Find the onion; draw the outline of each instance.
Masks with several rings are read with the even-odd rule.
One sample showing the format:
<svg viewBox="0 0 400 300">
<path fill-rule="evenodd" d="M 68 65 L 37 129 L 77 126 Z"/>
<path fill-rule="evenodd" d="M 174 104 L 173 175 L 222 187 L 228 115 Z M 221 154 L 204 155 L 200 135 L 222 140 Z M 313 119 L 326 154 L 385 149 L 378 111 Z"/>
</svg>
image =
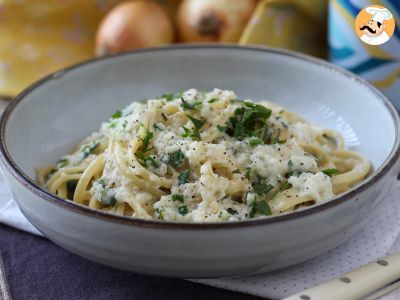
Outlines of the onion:
<svg viewBox="0 0 400 300">
<path fill-rule="evenodd" d="M 183 42 L 237 42 L 245 26 L 256 6 L 257 0 L 184 0 L 179 9 L 178 16 L 178 25 L 180 40 Z"/>
<path fill-rule="evenodd" d="M 108 13 L 102 21 L 97 32 L 96 39 L 96 55 L 101 56 L 114 53 L 127 51 L 140 48 L 151 47 L 172 43 L 174 38 L 173 26 L 167 14 L 160 5 L 152 2 L 138 1 L 127 1 L 119 4 Z"/>
</svg>

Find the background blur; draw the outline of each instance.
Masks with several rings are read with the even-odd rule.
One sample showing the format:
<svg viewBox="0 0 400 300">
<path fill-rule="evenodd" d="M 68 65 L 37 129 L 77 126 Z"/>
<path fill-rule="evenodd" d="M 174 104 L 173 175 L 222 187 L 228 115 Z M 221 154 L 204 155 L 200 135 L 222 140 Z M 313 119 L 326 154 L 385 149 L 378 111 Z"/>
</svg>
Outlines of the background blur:
<svg viewBox="0 0 400 300">
<path fill-rule="evenodd" d="M 98 0 L 0 0 L 0 96 L 13 97 L 23 89 L 40 78 L 56 70 L 94 57 L 147 47 L 152 47 L 177 43 L 211 42 L 216 43 L 233 43 L 245 45 L 263 45 L 284 48 L 298 51 L 329 60 L 350 70 L 366 78 L 383 91 L 400 109 L 400 43 L 399 22 L 400 0 L 371 1 L 363 0 L 184 0 L 154 0 L 136 1 Z M 390 41 L 380 46 L 370 46 L 360 41 L 354 30 L 354 21 L 359 11 L 370 4 L 379 4 L 388 8 L 394 15 L 397 27 Z"/>
</svg>

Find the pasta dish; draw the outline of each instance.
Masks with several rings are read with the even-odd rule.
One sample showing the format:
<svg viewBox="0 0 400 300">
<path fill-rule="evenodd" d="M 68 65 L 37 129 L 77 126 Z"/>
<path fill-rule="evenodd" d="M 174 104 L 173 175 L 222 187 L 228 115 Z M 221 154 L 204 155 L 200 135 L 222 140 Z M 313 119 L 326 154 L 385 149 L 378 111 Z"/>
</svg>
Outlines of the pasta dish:
<svg viewBox="0 0 400 300">
<path fill-rule="evenodd" d="M 295 114 L 271 102 L 256 103 L 249 100 L 238 100 L 234 92 L 216 89 L 210 92 L 202 92 L 191 89 L 185 92 L 164 95 L 146 102 L 134 102 L 122 110 L 115 112 L 108 121 L 103 123 L 100 129 L 81 142 L 73 153 L 63 157 L 52 167 L 39 168 L 37 173 L 40 184 L 59 197 L 96 209 L 116 214 L 138 218 L 186 222 L 205 222 L 234 221 L 284 213 L 325 201 L 349 189 L 367 177 L 371 170 L 371 163 L 356 152 L 344 149 L 344 141 L 339 133 L 307 122 Z"/>
</svg>

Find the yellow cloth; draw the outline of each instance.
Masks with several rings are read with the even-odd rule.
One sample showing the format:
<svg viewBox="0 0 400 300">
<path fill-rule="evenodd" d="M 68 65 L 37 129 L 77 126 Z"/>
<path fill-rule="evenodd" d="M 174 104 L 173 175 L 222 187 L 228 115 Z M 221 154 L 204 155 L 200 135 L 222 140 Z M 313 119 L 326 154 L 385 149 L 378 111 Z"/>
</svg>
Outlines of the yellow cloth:
<svg viewBox="0 0 400 300">
<path fill-rule="evenodd" d="M 4 0 L 0 0 L 0 95 L 12 96 L 36 80 L 58 69 L 92 57 L 93 56 L 95 31 L 101 18 L 110 7 L 119 1 L 110 0 Z"/>
</svg>

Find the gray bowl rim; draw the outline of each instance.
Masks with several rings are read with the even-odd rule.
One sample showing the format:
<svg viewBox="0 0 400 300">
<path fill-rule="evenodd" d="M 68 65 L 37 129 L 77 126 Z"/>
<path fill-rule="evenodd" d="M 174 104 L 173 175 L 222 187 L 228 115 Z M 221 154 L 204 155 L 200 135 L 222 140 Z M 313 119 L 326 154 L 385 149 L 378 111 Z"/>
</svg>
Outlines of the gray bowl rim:
<svg viewBox="0 0 400 300">
<path fill-rule="evenodd" d="M 224 44 L 186 44 L 142 49 L 89 60 L 79 63 L 52 73 L 29 86 L 16 96 L 3 112 L 0 121 L 0 158 L 8 170 L 24 187 L 45 200 L 69 210 L 83 215 L 116 223 L 147 228 L 187 230 L 221 229 L 238 228 L 263 225 L 294 220 L 309 215 L 317 213 L 342 204 L 374 185 L 394 166 L 400 155 L 399 130 L 400 121 L 399 116 L 393 105 L 380 91 L 365 80 L 354 74 L 342 68 L 332 64 L 324 60 L 300 53 L 284 49 L 261 46 L 244 46 Z M 378 169 L 366 179 L 348 191 L 325 202 L 292 212 L 278 215 L 238 221 L 193 223 L 187 222 L 174 222 L 142 219 L 116 215 L 94 209 L 57 197 L 38 185 L 35 181 L 22 171 L 13 160 L 7 148 L 5 137 L 7 122 L 14 109 L 34 90 L 50 81 L 61 77 L 68 72 L 106 60 L 111 60 L 123 56 L 133 56 L 155 52 L 172 51 L 188 51 L 192 49 L 218 49 L 217 51 L 229 50 L 240 51 L 252 51 L 270 53 L 305 61 L 341 75 L 369 90 L 385 107 L 391 115 L 395 128 L 395 142 L 390 154 Z"/>
</svg>

